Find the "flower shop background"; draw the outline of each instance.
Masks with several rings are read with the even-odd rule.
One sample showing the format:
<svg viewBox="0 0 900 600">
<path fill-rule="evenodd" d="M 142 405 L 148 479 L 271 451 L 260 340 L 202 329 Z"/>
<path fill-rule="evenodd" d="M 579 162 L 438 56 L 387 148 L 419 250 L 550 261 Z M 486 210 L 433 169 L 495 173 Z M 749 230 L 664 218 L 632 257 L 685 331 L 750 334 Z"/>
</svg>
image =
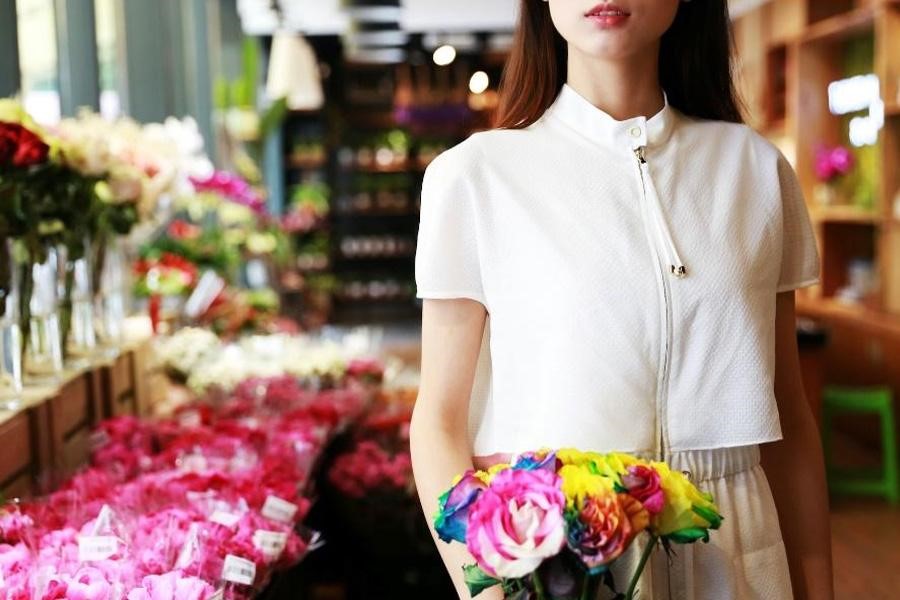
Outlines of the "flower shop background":
<svg viewBox="0 0 900 600">
<path fill-rule="evenodd" d="M 0 5 L 0 98 L 0 166 L 0 444 L 9 451 L 0 456 L 0 598 L 206 598 L 220 591 L 227 597 L 389 598 L 454 597 L 415 499 L 408 454 L 407 426 L 417 387 L 419 305 L 414 298 L 413 263 L 420 178 L 431 157 L 488 123 L 514 20 L 514 2 L 385 2 L 377 17 L 356 2 L 216 0 L 1 0 Z M 897 235 L 900 60 L 900 6 L 890 0 L 732 2 L 741 83 L 754 125 L 779 144 L 797 167 L 817 227 L 824 284 L 798 294 L 798 329 L 807 395 L 831 442 L 836 464 L 877 466 L 871 483 L 848 484 L 834 472 L 832 512 L 838 597 L 889 597 L 897 587 L 897 468 L 895 395 L 900 391 Z"/>
</svg>

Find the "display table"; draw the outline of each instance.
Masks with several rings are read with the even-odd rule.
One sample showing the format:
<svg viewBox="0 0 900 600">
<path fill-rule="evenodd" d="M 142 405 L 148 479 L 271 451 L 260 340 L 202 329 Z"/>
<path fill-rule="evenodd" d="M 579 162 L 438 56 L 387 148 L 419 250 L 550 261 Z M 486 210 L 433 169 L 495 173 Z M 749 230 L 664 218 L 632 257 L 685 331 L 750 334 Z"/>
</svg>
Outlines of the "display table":
<svg viewBox="0 0 900 600">
<path fill-rule="evenodd" d="M 91 431 L 102 419 L 120 415 L 141 413 L 145 374 L 149 349 L 149 336 L 144 334 L 131 335 L 118 353 L 97 358 L 82 368 L 65 370 L 56 385 L 26 387 L 21 402 L 15 409 L 0 412 L 0 498 L 26 497 L 44 492 L 58 485 L 89 459 Z"/>
</svg>

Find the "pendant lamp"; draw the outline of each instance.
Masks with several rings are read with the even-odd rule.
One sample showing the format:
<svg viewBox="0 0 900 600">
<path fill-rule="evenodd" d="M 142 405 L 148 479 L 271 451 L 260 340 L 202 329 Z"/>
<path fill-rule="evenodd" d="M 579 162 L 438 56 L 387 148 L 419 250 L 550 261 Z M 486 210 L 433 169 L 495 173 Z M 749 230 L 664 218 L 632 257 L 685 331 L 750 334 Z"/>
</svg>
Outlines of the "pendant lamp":
<svg viewBox="0 0 900 600">
<path fill-rule="evenodd" d="M 279 31 L 274 34 L 269 62 L 266 87 L 268 98 L 277 98 L 286 97 L 288 108 L 292 110 L 315 110 L 321 108 L 324 102 L 324 96 L 319 68 L 315 52 L 307 40 L 300 34 L 288 31 Z"/>
</svg>

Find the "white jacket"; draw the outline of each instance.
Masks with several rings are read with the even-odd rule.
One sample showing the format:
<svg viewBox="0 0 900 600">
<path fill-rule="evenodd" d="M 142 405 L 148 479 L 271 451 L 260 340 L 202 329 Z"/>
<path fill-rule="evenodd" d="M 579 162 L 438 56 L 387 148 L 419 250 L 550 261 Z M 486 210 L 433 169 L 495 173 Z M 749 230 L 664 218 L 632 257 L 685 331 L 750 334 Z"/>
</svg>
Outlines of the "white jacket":
<svg viewBox="0 0 900 600">
<path fill-rule="evenodd" d="M 575 446 L 584 449 L 649 453 L 734 446 L 778 440 L 782 436 L 774 393 L 776 292 L 811 284 L 819 280 L 819 257 L 810 220 L 795 173 L 778 149 L 746 125 L 689 118 L 668 104 L 651 118 L 614 119 L 566 85 L 539 121 L 524 129 L 479 132 L 435 158 L 424 174 L 415 269 L 418 298 L 468 297 L 485 304 L 488 316 L 469 412 L 472 453 L 479 456 L 547 447 Z"/>
</svg>

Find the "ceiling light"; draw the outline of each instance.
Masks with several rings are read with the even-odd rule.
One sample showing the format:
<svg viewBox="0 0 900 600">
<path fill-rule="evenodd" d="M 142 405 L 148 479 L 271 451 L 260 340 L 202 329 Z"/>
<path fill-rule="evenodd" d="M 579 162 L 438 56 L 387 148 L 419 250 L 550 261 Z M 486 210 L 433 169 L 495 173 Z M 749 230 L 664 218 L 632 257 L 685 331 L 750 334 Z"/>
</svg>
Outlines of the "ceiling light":
<svg viewBox="0 0 900 600">
<path fill-rule="evenodd" d="M 456 56 L 456 51 L 454 47 L 450 45 L 442 45 L 435 49 L 433 55 L 433 59 L 434 63 L 440 66 L 446 66 L 453 62 Z"/>
<path fill-rule="evenodd" d="M 469 83 L 469 88 L 472 93 L 477 94 L 483 93 L 489 87 L 489 78 L 486 72 L 482 71 L 477 71 L 471 75 Z"/>
</svg>

